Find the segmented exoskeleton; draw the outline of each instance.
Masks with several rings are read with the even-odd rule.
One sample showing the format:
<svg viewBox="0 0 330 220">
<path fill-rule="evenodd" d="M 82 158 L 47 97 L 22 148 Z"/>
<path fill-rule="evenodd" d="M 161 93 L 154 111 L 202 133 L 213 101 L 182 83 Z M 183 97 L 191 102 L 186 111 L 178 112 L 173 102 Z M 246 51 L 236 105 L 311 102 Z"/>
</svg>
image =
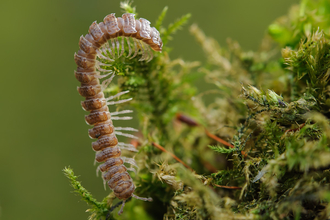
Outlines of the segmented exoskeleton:
<svg viewBox="0 0 330 220">
<path fill-rule="evenodd" d="M 133 194 L 135 187 L 131 178 L 127 170 L 135 171 L 134 168 L 126 168 L 123 163 L 129 163 L 136 166 L 134 159 L 121 157 L 121 149 L 136 151 L 133 145 L 118 142 L 116 135 L 122 135 L 128 137 L 133 136 L 120 131 L 134 131 L 134 128 L 128 128 L 114 127 L 112 121 L 121 119 L 125 120 L 131 117 L 118 117 L 114 115 L 129 113 L 129 110 L 110 113 L 108 105 L 119 104 L 131 100 L 131 99 L 112 101 L 111 100 L 120 96 L 128 92 L 128 91 L 121 92 L 113 96 L 105 98 L 103 91 L 110 83 L 114 76 L 114 72 L 101 68 L 109 65 L 117 58 L 121 57 L 124 53 L 126 46 L 128 49 L 128 58 L 134 58 L 137 54 L 141 53 L 140 61 L 144 60 L 148 62 L 153 58 L 153 53 L 150 48 L 156 51 L 162 51 L 162 43 L 159 33 L 154 27 L 150 27 L 150 22 L 142 18 L 135 20 L 134 15 L 129 13 L 124 14 L 120 17 L 116 18 L 114 13 L 106 16 L 103 22 L 97 23 L 95 20 L 89 28 L 89 34 L 80 37 L 79 45 L 80 49 L 74 56 L 76 64 L 78 65 L 75 75 L 77 79 L 81 84 L 77 91 L 87 99 L 81 103 L 84 110 L 91 112 L 85 118 L 87 124 L 94 126 L 89 132 L 89 137 L 99 139 L 92 143 L 92 148 L 97 151 L 95 160 L 98 162 L 105 162 L 97 168 L 102 172 L 102 176 L 114 193 L 116 197 L 123 200 L 123 204 L 118 214 L 122 213 L 125 202 L 128 198 L 132 197 L 146 201 L 151 201 L 151 198 L 142 198 Z M 107 60 L 108 64 L 100 62 L 97 58 Z M 104 79 L 101 85 L 99 79 Z M 120 42 L 117 37 L 121 37 Z"/>
</svg>

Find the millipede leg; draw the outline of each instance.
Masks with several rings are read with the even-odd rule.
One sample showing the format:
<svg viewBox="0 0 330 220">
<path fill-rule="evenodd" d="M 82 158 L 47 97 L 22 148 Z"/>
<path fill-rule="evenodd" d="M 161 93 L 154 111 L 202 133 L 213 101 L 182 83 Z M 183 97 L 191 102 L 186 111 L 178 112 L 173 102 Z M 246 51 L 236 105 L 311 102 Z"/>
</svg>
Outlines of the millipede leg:
<svg viewBox="0 0 330 220">
<path fill-rule="evenodd" d="M 119 53 L 120 51 L 120 47 L 119 49 L 120 45 L 120 42 L 119 44 L 118 38 L 115 38 L 117 48 L 117 52 L 118 58 L 120 57 Z"/>
<path fill-rule="evenodd" d="M 149 47 L 146 43 L 142 42 L 140 43 L 142 43 L 145 50 L 144 60 L 147 60 L 148 63 L 153 57 L 153 54 Z"/>
<path fill-rule="evenodd" d="M 112 120 L 131 120 L 132 118 L 133 117 L 127 116 L 123 117 L 119 117 L 115 116 L 116 117 L 111 117 Z"/>
<path fill-rule="evenodd" d="M 135 146 L 131 144 L 127 144 L 122 142 L 118 142 L 118 144 L 117 144 L 121 150 L 126 150 L 134 152 L 138 152 L 138 151 L 135 147 Z"/>
<path fill-rule="evenodd" d="M 110 58 L 110 57 L 107 52 L 107 49 L 104 44 L 101 48 L 99 48 L 100 51 L 104 53 L 104 55 L 108 56 L 109 60 Z M 111 60 L 112 60 L 112 59 L 111 58 Z"/>
<path fill-rule="evenodd" d="M 133 197 L 140 200 L 146 201 L 150 201 L 150 202 L 154 200 L 150 197 L 148 198 L 146 198 L 141 197 L 134 195 L 136 194 L 132 194 L 132 198 Z"/>
<path fill-rule="evenodd" d="M 96 52 L 97 52 L 97 56 L 103 59 L 107 59 L 107 57 L 106 57 L 102 54 L 100 50 L 102 49 L 97 49 Z M 102 50 L 102 52 L 103 52 L 103 51 Z"/>
<path fill-rule="evenodd" d="M 118 142 L 118 144 L 116 145 L 120 146 L 132 148 L 135 148 L 134 145 L 125 143 L 123 142 Z"/>
<path fill-rule="evenodd" d="M 123 55 L 124 51 L 124 41 L 125 37 L 122 37 L 121 44 L 121 52 L 119 56 L 120 57 Z"/>
<path fill-rule="evenodd" d="M 97 71 L 102 72 L 109 72 L 109 70 L 101 68 L 99 65 L 96 65 L 96 67 Z"/>
<path fill-rule="evenodd" d="M 104 178 L 104 173 L 102 173 L 102 176 L 104 188 L 106 191 L 107 187 L 107 183 L 106 185 L 107 182 Z"/>
<path fill-rule="evenodd" d="M 115 56 L 112 51 L 108 42 L 106 42 L 105 47 L 108 52 L 109 50 L 110 55 L 114 58 L 112 59 L 115 59 Z"/>
<path fill-rule="evenodd" d="M 140 47 L 142 52 L 142 56 L 141 57 L 138 61 L 142 61 L 145 60 L 146 51 L 145 50 L 142 44 L 141 45 L 141 41 L 138 41 L 139 47 Z"/>
<path fill-rule="evenodd" d="M 134 111 L 130 110 L 122 110 L 124 111 L 115 112 L 111 112 L 111 116 L 122 114 L 132 113 Z"/>
<path fill-rule="evenodd" d="M 111 96 L 107 98 L 106 97 L 106 101 L 108 101 L 118 97 L 129 92 L 129 90 L 125 90 L 127 91 L 120 92 L 115 95 Z"/>
<path fill-rule="evenodd" d="M 134 128 L 130 127 L 115 127 L 115 130 L 119 131 L 120 130 L 129 131 L 133 131 L 138 132 L 138 130 Z"/>
<path fill-rule="evenodd" d="M 140 139 L 138 137 L 131 134 L 121 132 L 117 131 L 113 132 L 117 135 L 123 136 L 133 139 Z"/>
<path fill-rule="evenodd" d="M 99 61 L 98 60 L 95 64 L 95 66 L 98 71 L 105 72 L 109 72 L 109 70 L 101 68 L 101 66 L 113 66 L 110 64 L 106 64 Z"/>
<path fill-rule="evenodd" d="M 144 47 L 144 52 L 142 56 L 143 58 L 143 60 L 149 60 L 149 56 L 150 52 L 149 51 L 149 47 L 142 41 L 140 41 L 142 45 L 143 49 Z"/>
<path fill-rule="evenodd" d="M 127 170 L 132 171 L 136 174 L 137 174 L 137 170 L 136 172 L 135 168 L 131 168 L 133 167 L 129 168 L 126 168 Z"/>
<path fill-rule="evenodd" d="M 96 66 L 100 67 L 103 66 L 113 66 L 110 64 L 106 64 L 99 61 L 97 61 L 96 64 Z"/>
<path fill-rule="evenodd" d="M 121 208 L 118 213 L 118 215 L 121 215 L 123 211 L 124 205 L 125 207 L 125 201 L 127 200 L 123 200 L 123 202 Z"/>
<path fill-rule="evenodd" d="M 125 150 L 133 152 L 138 152 L 138 150 L 134 147 L 130 147 L 132 148 L 128 147 L 119 146 L 120 150 Z"/>
<path fill-rule="evenodd" d="M 150 62 L 153 58 L 153 54 L 152 50 L 149 49 L 149 47 L 147 47 L 148 51 L 149 51 L 150 57 L 147 61 L 148 62 Z"/>
<path fill-rule="evenodd" d="M 105 53 L 106 54 L 106 52 L 105 52 L 101 49 L 97 49 L 99 50 L 96 50 L 98 57 L 99 57 L 106 60 L 110 61 L 111 61 L 111 62 L 115 60 L 113 60 L 108 57 L 104 56 L 101 52 L 101 51 Z"/>
<path fill-rule="evenodd" d="M 124 162 L 124 163 L 128 163 L 134 166 L 138 169 L 139 169 L 138 165 L 137 165 L 135 160 L 132 158 L 122 157 L 122 158 Z"/>
<path fill-rule="evenodd" d="M 108 105 L 114 105 L 124 103 L 132 100 L 132 98 L 128 98 L 130 99 L 125 99 L 117 101 L 113 101 L 105 103 Z"/>
<path fill-rule="evenodd" d="M 114 73 L 110 78 L 103 81 L 101 87 L 102 87 L 102 91 L 103 90 L 108 87 L 109 83 L 110 84 L 113 79 L 115 75 Z"/>
<path fill-rule="evenodd" d="M 138 41 L 134 38 L 133 37 L 134 45 L 134 51 L 135 49 L 134 55 L 130 58 L 128 59 L 131 59 L 135 57 L 138 53 L 139 49 L 138 49 L 136 41 Z"/>
<path fill-rule="evenodd" d="M 110 71 L 108 74 L 102 75 L 98 75 L 94 76 L 95 78 L 102 79 L 112 74 L 114 72 Z"/>
<path fill-rule="evenodd" d="M 112 52 L 110 51 L 109 50 L 109 49 L 112 50 L 109 48 L 101 47 L 100 49 L 108 58 L 112 63 L 114 60 L 115 59 L 111 59 Z M 108 50 L 109 52 L 108 54 Z"/>
<path fill-rule="evenodd" d="M 115 43 L 113 37 L 111 40 L 112 48 L 112 50 L 114 54 L 114 60 L 116 58 L 115 51 Z"/>
<path fill-rule="evenodd" d="M 131 45 L 130 47 L 130 42 L 129 38 L 126 38 L 127 43 L 129 50 L 129 55 L 128 53 L 127 58 L 131 56 L 132 50 Z"/>
<path fill-rule="evenodd" d="M 100 166 L 98 166 L 96 170 L 96 176 L 98 177 L 100 169 Z"/>
</svg>

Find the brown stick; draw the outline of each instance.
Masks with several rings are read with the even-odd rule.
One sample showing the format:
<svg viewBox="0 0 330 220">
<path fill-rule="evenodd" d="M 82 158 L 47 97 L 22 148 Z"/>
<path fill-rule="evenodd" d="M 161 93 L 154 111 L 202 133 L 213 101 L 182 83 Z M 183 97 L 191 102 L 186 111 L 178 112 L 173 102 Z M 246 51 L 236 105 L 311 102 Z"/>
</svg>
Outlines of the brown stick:
<svg viewBox="0 0 330 220">
<path fill-rule="evenodd" d="M 200 125 L 193 119 L 183 114 L 179 113 L 176 114 L 176 119 L 181 122 L 186 124 L 191 127 L 198 126 Z M 234 146 L 218 137 L 212 134 L 205 128 L 205 131 L 206 135 L 215 140 L 229 147 L 234 148 Z"/>
<path fill-rule="evenodd" d="M 162 151 L 167 153 L 169 154 L 176 160 L 183 165 L 188 169 L 194 172 L 195 172 L 191 167 L 186 164 L 175 155 L 172 153 L 168 151 L 163 147 L 156 143 L 152 142 L 152 145 L 156 147 Z"/>
<path fill-rule="evenodd" d="M 225 145 L 229 147 L 234 148 L 234 146 L 218 137 L 212 134 L 206 129 L 205 128 L 205 132 L 207 136 Z M 241 153 L 244 157 L 245 158 L 249 155 L 243 151 L 241 151 Z"/>
<path fill-rule="evenodd" d="M 188 169 L 191 170 L 191 171 L 196 173 L 193 169 L 186 164 L 175 155 L 172 153 L 168 151 L 163 147 L 156 143 L 152 142 L 152 145 L 164 152 L 168 153 L 169 154 L 176 160 L 183 165 Z M 241 187 L 233 186 L 223 186 L 215 184 L 214 185 L 221 188 L 232 189 L 241 189 Z"/>
<path fill-rule="evenodd" d="M 225 145 L 229 147 L 234 148 L 234 146 L 218 137 L 212 134 L 206 129 L 205 128 L 205 132 L 207 136 Z"/>
<path fill-rule="evenodd" d="M 214 184 L 213 185 L 221 188 L 232 189 L 240 189 L 243 187 L 231 186 L 225 186 Z"/>
<path fill-rule="evenodd" d="M 181 122 L 188 125 L 188 126 L 192 127 L 199 126 L 199 124 L 193 119 L 187 116 L 180 113 L 177 113 L 176 115 L 176 119 Z"/>
<path fill-rule="evenodd" d="M 285 133 L 293 131 L 295 131 L 299 130 L 305 126 L 305 123 L 304 123 L 297 128 L 293 129 L 289 129 L 285 131 Z"/>
</svg>

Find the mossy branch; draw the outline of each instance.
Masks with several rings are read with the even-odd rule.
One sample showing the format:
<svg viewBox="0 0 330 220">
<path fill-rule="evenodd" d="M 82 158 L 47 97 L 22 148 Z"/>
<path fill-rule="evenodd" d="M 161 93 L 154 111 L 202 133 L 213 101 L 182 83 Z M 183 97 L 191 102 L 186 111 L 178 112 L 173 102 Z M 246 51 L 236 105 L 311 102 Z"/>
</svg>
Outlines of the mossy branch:
<svg viewBox="0 0 330 220">
<path fill-rule="evenodd" d="M 188 20 L 191 16 L 191 14 L 187 13 L 189 14 L 187 14 L 183 16 L 179 19 L 173 23 L 171 23 L 168 27 L 163 33 L 162 37 L 163 41 L 164 46 L 165 45 L 167 44 L 170 39 L 171 41 L 171 37 L 170 35 L 174 33 L 182 27 Z"/>
<path fill-rule="evenodd" d="M 63 171 L 65 175 L 70 181 L 71 185 L 74 189 L 76 193 L 77 193 L 81 196 L 82 200 L 86 202 L 87 204 L 91 206 L 92 207 L 86 211 L 92 214 L 90 215 L 89 219 L 92 220 L 98 220 L 102 217 L 107 219 L 105 220 L 115 220 L 115 219 L 110 212 L 109 214 L 108 201 L 107 203 L 108 198 L 107 197 L 101 202 L 97 202 L 97 201 L 87 189 L 83 187 L 81 183 L 77 180 L 78 178 L 70 167 L 64 167 Z"/>
<path fill-rule="evenodd" d="M 213 146 L 209 145 L 208 147 L 216 152 L 224 154 L 228 154 L 236 151 L 236 149 L 234 148 L 227 148 L 219 146 Z"/>
<path fill-rule="evenodd" d="M 120 8 L 123 9 L 124 12 L 129 13 L 135 14 L 136 18 L 138 16 L 136 11 L 136 7 L 133 7 L 132 5 L 132 1 L 130 0 L 125 0 L 127 1 L 120 2 Z"/>
<path fill-rule="evenodd" d="M 163 23 L 163 21 L 167 13 L 168 9 L 168 8 L 169 7 L 165 6 L 158 18 L 156 22 L 155 27 L 157 30 L 161 30 L 162 33 L 161 27 Z"/>
<path fill-rule="evenodd" d="M 64 173 L 66 177 L 70 180 L 71 184 L 71 185 L 75 190 L 75 192 L 79 194 L 86 203 L 94 207 L 95 208 L 99 209 L 102 207 L 101 203 L 97 202 L 95 198 L 93 198 L 92 194 L 85 189 L 77 179 L 79 178 L 73 174 L 75 173 L 73 171 L 70 167 L 65 167 L 63 170 Z"/>
</svg>

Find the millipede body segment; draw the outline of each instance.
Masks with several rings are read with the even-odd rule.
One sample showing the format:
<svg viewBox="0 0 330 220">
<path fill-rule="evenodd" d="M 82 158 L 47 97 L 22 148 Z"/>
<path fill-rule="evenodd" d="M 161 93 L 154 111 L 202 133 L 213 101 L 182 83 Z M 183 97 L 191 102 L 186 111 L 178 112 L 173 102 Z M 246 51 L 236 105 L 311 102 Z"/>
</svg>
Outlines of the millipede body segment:
<svg viewBox="0 0 330 220">
<path fill-rule="evenodd" d="M 126 120 L 131 117 L 118 117 L 113 115 L 129 113 L 129 110 L 110 113 L 107 105 L 121 104 L 132 99 L 128 99 L 116 101 L 110 101 L 112 100 L 128 92 L 128 91 L 121 92 L 111 97 L 105 97 L 103 91 L 110 83 L 114 76 L 113 72 L 101 67 L 111 66 L 111 62 L 120 57 L 124 54 L 125 48 L 129 51 L 127 57 L 131 59 L 141 53 L 140 61 L 144 60 L 148 62 L 153 58 L 153 53 L 150 48 L 155 51 L 162 51 L 162 43 L 159 33 L 154 27 L 150 27 L 150 22 L 142 18 L 136 21 L 133 14 L 128 13 L 116 18 L 114 13 L 106 16 L 103 22 L 97 23 L 95 20 L 89 28 L 89 33 L 80 37 L 79 44 L 80 50 L 73 56 L 78 67 L 75 76 L 81 85 L 78 89 L 79 94 L 87 99 L 81 102 L 83 109 L 90 112 L 85 118 L 87 124 L 94 126 L 88 132 L 90 137 L 99 139 L 92 143 L 92 148 L 97 151 L 95 160 L 98 162 L 104 162 L 97 168 L 102 172 L 102 176 L 104 180 L 113 191 L 116 197 L 123 200 L 123 204 L 118 214 L 122 213 L 125 202 L 128 198 L 133 197 L 146 201 L 151 201 L 151 198 L 142 198 L 133 194 L 135 187 L 131 178 L 127 170 L 135 171 L 135 168 L 127 168 L 123 163 L 129 163 L 136 166 L 134 159 L 130 158 L 125 158 L 121 156 L 121 149 L 136 151 L 133 145 L 118 142 L 116 135 L 122 135 L 128 137 L 133 137 L 135 136 L 119 131 L 134 131 L 135 129 L 127 127 L 123 128 L 119 127 L 114 127 L 112 120 L 117 120 L 121 119 Z M 103 63 L 99 60 L 106 60 L 108 64 Z M 99 79 L 103 79 L 101 84 Z"/>
</svg>

